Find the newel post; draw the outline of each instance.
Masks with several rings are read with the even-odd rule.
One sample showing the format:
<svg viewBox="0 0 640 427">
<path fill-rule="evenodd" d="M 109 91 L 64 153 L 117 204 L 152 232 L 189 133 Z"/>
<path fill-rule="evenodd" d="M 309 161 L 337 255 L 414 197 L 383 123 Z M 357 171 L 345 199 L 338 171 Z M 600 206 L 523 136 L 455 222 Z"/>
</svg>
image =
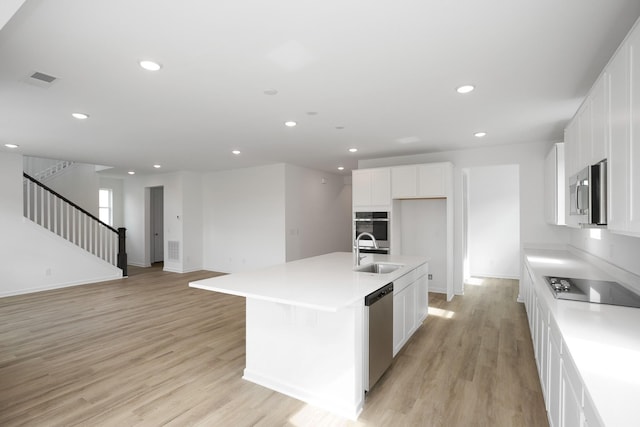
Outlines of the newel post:
<svg viewBox="0 0 640 427">
<path fill-rule="evenodd" d="M 121 269 L 124 277 L 128 276 L 127 267 L 126 239 L 126 228 L 120 227 L 118 230 L 118 248 L 117 263 L 117 267 Z"/>
</svg>

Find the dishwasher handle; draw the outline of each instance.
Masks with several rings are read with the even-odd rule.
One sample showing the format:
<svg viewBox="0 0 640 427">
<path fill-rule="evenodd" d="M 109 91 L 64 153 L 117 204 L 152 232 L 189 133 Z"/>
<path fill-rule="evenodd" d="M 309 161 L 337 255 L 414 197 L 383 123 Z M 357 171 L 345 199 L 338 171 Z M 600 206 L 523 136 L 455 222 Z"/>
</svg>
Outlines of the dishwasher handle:
<svg viewBox="0 0 640 427">
<path fill-rule="evenodd" d="M 390 283 L 373 292 L 365 297 L 365 306 L 370 306 L 374 304 L 381 299 L 393 292 L 393 283 Z"/>
</svg>

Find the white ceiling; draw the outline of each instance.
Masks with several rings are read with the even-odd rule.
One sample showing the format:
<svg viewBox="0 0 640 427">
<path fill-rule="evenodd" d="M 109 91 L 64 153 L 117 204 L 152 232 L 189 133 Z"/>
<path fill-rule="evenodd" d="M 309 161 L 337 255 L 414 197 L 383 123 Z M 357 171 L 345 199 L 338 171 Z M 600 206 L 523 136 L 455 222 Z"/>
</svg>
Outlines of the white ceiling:
<svg viewBox="0 0 640 427">
<path fill-rule="evenodd" d="M 563 129 L 612 54 L 640 14 L 639 0 L 452 0 L 378 0 L 163 0 L 27 0 L 0 32 L 0 144 L 16 143 L 21 154 L 114 166 L 116 171 L 136 170 L 140 173 L 158 173 L 151 165 L 162 164 L 160 171 L 229 169 L 283 161 L 334 173 L 341 164 L 348 175 L 361 159 L 494 145 L 563 140 Z M 59 78 L 47 89 L 28 82 L 36 70 Z M 164 66 L 154 74 L 137 66 L 140 59 L 154 59 Z M 468 96 L 455 93 L 456 86 L 472 82 L 478 88 Z M 69 115 L 79 110 L 91 116 L 80 122 Z M 294 129 L 282 125 L 287 119 L 299 122 Z M 483 130 L 489 134 L 481 140 L 472 134 Z M 277 89 L 278 95 L 264 95 L 267 89 Z M 360 150 L 353 155 L 346 150 L 352 146 Z M 233 148 L 243 151 L 240 156 L 231 155 Z"/>
</svg>

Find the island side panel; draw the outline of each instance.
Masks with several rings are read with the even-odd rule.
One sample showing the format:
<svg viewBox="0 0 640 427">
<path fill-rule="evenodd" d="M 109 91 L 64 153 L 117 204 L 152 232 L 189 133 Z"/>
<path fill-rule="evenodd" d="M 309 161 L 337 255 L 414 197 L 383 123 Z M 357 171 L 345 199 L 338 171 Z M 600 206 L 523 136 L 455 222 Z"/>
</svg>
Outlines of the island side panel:
<svg viewBox="0 0 640 427">
<path fill-rule="evenodd" d="M 322 311 L 301 307 L 255 299 L 247 297 L 246 312 L 246 366 L 243 378 L 346 417 L 355 419 L 361 411 L 364 403 L 363 368 L 363 303 L 356 304 L 334 312 Z"/>
</svg>

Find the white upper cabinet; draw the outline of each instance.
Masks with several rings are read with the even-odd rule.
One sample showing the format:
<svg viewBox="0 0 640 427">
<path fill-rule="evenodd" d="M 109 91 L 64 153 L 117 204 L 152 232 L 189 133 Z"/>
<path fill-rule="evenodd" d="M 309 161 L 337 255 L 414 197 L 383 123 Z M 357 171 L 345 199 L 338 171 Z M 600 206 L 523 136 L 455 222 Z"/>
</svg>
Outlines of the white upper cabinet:
<svg viewBox="0 0 640 427">
<path fill-rule="evenodd" d="M 565 225 L 565 187 L 564 154 L 564 143 L 557 143 L 552 147 L 545 160 L 545 207 L 545 221 L 550 224 L 561 225 Z"/>
<path fill-rule="evenodd" d="M 609 100 L 608 73 L 603 73 L 594 86 L 591 93 L 591 100 L 590 105 L 592 121 L 591 128 L 591 147 L 588 160 L 588 164 L 595 164 L 608 157 L 609 143 Z"/>
<path fill-rule="evenodd" d="M 629 54 L 628 45 L 624 45 L 610 63 L 607 69 L 607 74 L 609 78 L 610 92 L 610 143 L 608 165 L 608 229 L 615 231 L 625 231 L 627 227 L 627 220 L 626 216 L 629 186 L 627 180 L 628 173 L 630 120 L 629 87 Z"/>
<path fill-rule="evenodd" d="M 373 208 L 380 208 L 387 207 L 391 204 L 390 171 L 387 167 L 378 169 L 366 169 L 354 170 L 352 173 L 352 202 L 354 207 Z"/>
<path fill-rule="evenodd" d="M 636 28 L 627 39 L 607 68 L 610 87 L 610 119 L 611 127 L 609 153 L 609 184 L 608 188 L 609 202 L 609 208 L 608 229 L 625 234 L 640 235 L 640 152 L 640 75 L 640 28 Z"/>
<path fill-rule="evenodd" d="M 628 231 L 636 234 L 640 234 L 640 26 L 633 33 L 629 40 L 630 70 L 630 76 L 631 86 L 630 90 L 631 102 L 630 112 L 631 126 L 629 142 L 629 154 L 628 177 L 629 192 L 628 211 Z"/>
<path fill-rule="evenodd" d="M 400 166 L 391 168 L 391 176 L 392 188 L 391 192 L 394 199 L 416 197 L 418 192 L 417 187 L 417 165 L 410 165 L 408 166 Z"/>
<path fill-rule="evenodd" d="M 393 167 L 391 168 L 392 194 L 392 199 L 415 198 L 443 198 L 449 196 L 449 185 L 452 180 L 452 163 L 445 162 Z"/>
<path fill-rule="evenodd" d="M 450 174 L 452 170 L 450 163 L 439 163 L 437 164 L 428 164 L 418 165 L 418 193 L 419 197 L 447 197 L 447 182 L 451 178 Z"/>
<path fill-rule="evenodd" d="M 569 177 L 585 167 L 599 162 L 604 159 L 608 159 L 608 195 L 607 229 L 623 234 L 640 235 L 640 23 L 633 28 L 592 88 L 587 98 L 565 130 L 565 176 Z M 566 216 L 567 225 L 572 225 L 572 216 Z"/>
</svg>

